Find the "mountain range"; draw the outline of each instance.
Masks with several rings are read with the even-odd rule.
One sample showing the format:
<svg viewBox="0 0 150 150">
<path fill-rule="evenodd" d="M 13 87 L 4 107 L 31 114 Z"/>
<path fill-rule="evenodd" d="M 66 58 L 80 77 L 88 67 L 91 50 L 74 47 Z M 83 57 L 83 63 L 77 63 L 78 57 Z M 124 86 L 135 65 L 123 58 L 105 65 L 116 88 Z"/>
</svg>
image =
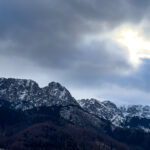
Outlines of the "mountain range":
<svg viewBox="0 0 150 150">
<path fill-rule="evenodd" d="M 76 100 L 65 87 L 56 82 L 49 83 L 48 86 L 41 88 L 39 86 L 35 81 L 23 79 L 4 78 L 0 78 L 0 147 L 9 150 L 50 150 L 88 150 L 149 150 L 150 144 L 150 106 L 135 105 L 125 106 L 118 106 L 110 101 L 101 101 L 94 99 L 88 99 Z"/>
</svg>

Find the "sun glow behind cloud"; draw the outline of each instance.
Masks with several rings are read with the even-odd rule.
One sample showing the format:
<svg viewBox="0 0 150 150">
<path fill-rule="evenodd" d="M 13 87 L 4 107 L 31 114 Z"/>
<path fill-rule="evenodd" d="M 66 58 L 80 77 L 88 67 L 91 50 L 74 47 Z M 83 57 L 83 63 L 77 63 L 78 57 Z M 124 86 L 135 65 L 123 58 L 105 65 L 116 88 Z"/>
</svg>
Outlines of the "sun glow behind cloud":
<svg viewBox="0 0 150 150">
<path fill-rule="evenodd" d="M 129 58 L 131 62 L 132 62 L 134 66 L 138 66 L 140 64 L 141 60 L 141 58 L 150 58 L 150 41 L 149 41 L 142 36 L 138 30 L 128 28 L 126 29 L 122 29 L 117 32 L 116 33 L 117 36 L 116 37 L 118 43 L 122 45 L 126 48 L 127 48 L 129 54 Z"/>
</svg>

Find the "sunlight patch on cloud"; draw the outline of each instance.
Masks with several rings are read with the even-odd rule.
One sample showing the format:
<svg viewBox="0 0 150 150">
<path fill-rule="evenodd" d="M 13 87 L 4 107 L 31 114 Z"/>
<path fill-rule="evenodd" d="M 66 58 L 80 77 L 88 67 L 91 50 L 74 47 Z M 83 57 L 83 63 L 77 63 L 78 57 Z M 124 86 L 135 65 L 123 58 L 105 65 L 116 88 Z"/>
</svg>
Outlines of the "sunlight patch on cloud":
<svg viewBox="0 0 150 150">
<path fill-rule="evenodd" d="M 120 30 L 116 31 L 115 36 L 115 40 L 119 43 L 117 44 L 123 45 L 127 49 L 129 54 L 129 58 L 132 64 L 136 67 L 141 63 L 141 59 L 144 58 L 150 58 L 150 41 L 143 36 L 140 31 L 140 29 L 133 28 L 127 27 L 129 28 L 125 28 L 119 29 Z"/>
</svg>

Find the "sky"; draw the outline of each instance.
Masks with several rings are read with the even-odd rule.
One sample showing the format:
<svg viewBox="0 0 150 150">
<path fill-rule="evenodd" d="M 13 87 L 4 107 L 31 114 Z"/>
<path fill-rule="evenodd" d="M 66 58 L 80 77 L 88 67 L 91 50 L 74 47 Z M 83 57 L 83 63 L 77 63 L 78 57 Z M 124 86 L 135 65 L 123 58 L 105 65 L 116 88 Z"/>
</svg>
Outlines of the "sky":
<svg viewBox="0 0 150 150">
<path fill-rule="evenodd" d="M 10 0 L 0 0 L 0 77 L 7 77 L 30 79 L 35 80 L 42 87 L 53 81 L 59 82 L 69 90 L 76 99 L 89 98 L 96 98 L 100 100 L 110 100 L 120 105 L 141 104 L 146 105 L 150 105 L 150 19 L 150 0 L 90 0 Z"/>
</svg>

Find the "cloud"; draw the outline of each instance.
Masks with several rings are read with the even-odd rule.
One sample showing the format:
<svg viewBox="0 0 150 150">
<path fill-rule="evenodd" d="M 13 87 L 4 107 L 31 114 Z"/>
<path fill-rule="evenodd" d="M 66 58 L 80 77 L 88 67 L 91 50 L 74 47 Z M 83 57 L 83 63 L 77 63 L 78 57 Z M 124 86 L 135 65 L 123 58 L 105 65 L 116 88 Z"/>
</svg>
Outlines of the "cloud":
<svg viewBox="0 0 150 150">
<path fill-rule="evenodd" d="M 97 30 L 100 30 L 100 35 L 103 28 L 118 23 L 119 20 L 122 20 L 123 10 L 121 9 L 125 9 L 121 1 L 116 0 L 114 1 L 123 7 L 120 9 L 116 9 L 116 4 L 108 2 L 94 0 L 93 2 L 89 1 L 62 1 L 58 0 L 54 1 L 49 1 L 45 0 L 41 1 L 37 0 L 27 1 L 22 1 L 14 0 L 10 2 L 6 1 L 1 1 L 1 11 L 0 16 L 2 24 L 0 26 L 0 31 L 1 35 L 0 40 L 1 43 L 7 43 L 7 49 L 0 48 L 1 53 L 12 55 L 17 55 L 25 58 L 29 58 L 34 61 L 41 65 L 53 68 L 64 68 L 72 67 L 71 65 L 74 61 L 78 61 L 78 56 L 82 53 L 77 47 L 80 42 L 82 38 L 85 34 L 92 34 L 97 33 Z M 112 10 L 115 10 L 113 14 L 112 15 Z"/>
<path fill-rule="evenodd" d="M 63 83 L 67 86 L 72 85 L 70 88 L 72 89 L 77 86 L 91 88 L 95 87 L 97 88 L 101 88 L 105 85 L 110 84 L 116 85 L 122 87 L 122 86 L 129 87 L 133 89 L 140 89 L 145 90 L 150 87 L 147 84 L 147 69 L 149 66 L 148 62 L 143 63 L 145 70 L 140 67 L 135 71 L 129 60 L 129 57 L 126 49 L 118 45 L 113 38 L 111 32 L 116 29 L 125 24 L 132 24 L 132 26 L 140 24 L 144 20 L 148 20 L 149 2 L 148 0 L 126 0 L 128 1 L 120 0 L 109 1 L 99 0 L 54 0 L 56 1 L 48 0 L 11 0 L 13 1 L 6 0 L 4 1 L 0 1 L 0 18 L 1 22 L 0 27 L 0 49 L 1 61 L 0 68 L 2 71 L 0 74 L 2 76 L 25 77 L 32 78 L 39 81 L 43 85 L 50 80 L 56 80 Z M 105 34 L 109 35 L 111 37 L 106 39 Z M 13 64 L 11 58 L 14 58 Z M 20 75 L 18 72 L 21 70 Z M 12 69 L 10 69 L 9 64 Z"/>
</svg>

